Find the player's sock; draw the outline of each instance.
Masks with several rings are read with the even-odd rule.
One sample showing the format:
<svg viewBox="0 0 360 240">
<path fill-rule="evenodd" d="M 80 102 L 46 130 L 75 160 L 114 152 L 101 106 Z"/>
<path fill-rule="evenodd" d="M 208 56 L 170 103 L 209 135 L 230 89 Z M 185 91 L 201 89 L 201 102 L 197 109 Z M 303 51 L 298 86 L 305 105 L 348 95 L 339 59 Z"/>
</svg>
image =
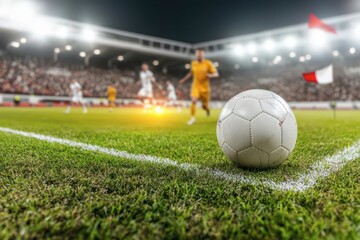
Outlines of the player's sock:
<svg viewBox="0 0 360 240">
<path fill-rule="evenodd" d="M 206 111 L 206 114 L 209 118 L 210 114 L 210 110 L 207 104 L 205 106 L 204 104 L 202 108 Z"/>
<path fill-rule="evenodd" d="M 207 106 L 203 106 L 203 108 L 206 112 L 206 114 L 209 118 L 210 114 L 210 110 Z"/>
<path fill-rule="evenodd" d="M 191 105 L 191 116 L 194 117 L 195 117 L 196 111 L 196 105 L 197 104 L 193 103 Z"/>
<path fill-rule="evenodd" d="M 195 124 L 196 120 L 195 117 L 191 117 L 191 118 L 187 123 L 188 125 L 192 125 Z"/>
<path fill-rule="evenodd" d="M 68 106 L 65 111 L 64 113 L 68 114 L 69 113 L 70 113 L 71 108 L 72 107 Z"/>
<path fill-rule="evenodd" d="M 85 105 L 83 108 L 83 113 L 86 114 L 87 112 L 87 107 Z"/>
</svg>

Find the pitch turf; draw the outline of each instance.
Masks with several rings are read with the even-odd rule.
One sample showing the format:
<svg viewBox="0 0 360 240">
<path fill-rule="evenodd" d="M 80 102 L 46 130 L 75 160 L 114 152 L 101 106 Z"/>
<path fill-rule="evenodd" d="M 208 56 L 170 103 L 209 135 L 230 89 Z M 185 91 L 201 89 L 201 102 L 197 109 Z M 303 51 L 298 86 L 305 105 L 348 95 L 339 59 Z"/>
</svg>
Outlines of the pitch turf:
<svg viewBox="0 0 360 240">
<path fill-rule="evenodd" d="M 140 162 L 82 150 L 76 148 L 0 132 L 0 239 L 18 238 L 79 238 L 102 239 L 108 238 L 147 239 L 161 238 L 172 239 L 215 239 L 234 238 L 257 239 L 358 239 L 360 235 L 360 161 L 352 161 L 336 172 L 325 178 L 320 179 L 315 186 L 303 192 L 281 191 L 262 186 L 233 182 L 172 167 Z M 360 139 L 360 112 L 338 112 L 337 120 L 333 120 L 331 111 L 295 111 L 299 127 L 298 143 L 289 160 L 277 169 L 261 172 L 251 172 L 237 169 L 226 159 L 217 145 L 215 130 L 218 112 L 213 112 L 211 118 L 206 118 L 204 112 L 199 112 L 199 120 L 195 126 L 187 126 L 188 112 L 178 113 L 174 110 L 167 110 L 164 114 L 145 113 L 138 109 L 118 109 L 111 114 L 104 109 L 92 109 L 84 116 L 78 108 L 69 115 L 63 115 L 63 109 L 25 109 L 1 108 L 0 113 L 0 127 L 22 130 L 135 153 L 167 158 L 183 163 L 195 164 L 236 174 L 280 181 L 297 178 L 308 171 L 313 164 L 351 145 Z"/>
</svg>

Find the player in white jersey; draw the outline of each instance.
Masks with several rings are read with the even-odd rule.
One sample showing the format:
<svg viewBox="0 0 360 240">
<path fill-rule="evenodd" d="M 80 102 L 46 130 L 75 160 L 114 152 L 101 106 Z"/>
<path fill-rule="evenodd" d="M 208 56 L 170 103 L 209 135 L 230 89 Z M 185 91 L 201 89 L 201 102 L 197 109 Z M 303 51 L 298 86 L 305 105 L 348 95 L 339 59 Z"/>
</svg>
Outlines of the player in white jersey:
<svg viewBox="0 0 360 240">
<path fill-rule="evenodd" d="M 138 93 L 138 98 L 144 101 L 144 107 L 146 110 L 147 106 L 145 100 L 147 100 L 151 103 L 152 103 L 153 95 L 153 84 L 156 81 L 153 74 L 149 69 L 149 68 L 148 64 L 144 63 L 141 66 L 140 78 L 141 88 L 139 92 Z"/>
<path fill-rule="evenodd" d="M 168 101 L 172 102 L 176 102 L 177 99 L 176 94 L 175 88 L 173 84 L 169 81 L 166 81 L 167 89 L 168 96 L 167 97 Z"/>
<path fill-rule="evenodd" d="M 83 107 L 83 113 L 87 113 L 87 109 L 85 101 L 83 100 L 82 91 L 81 85 L 75 80 L 71 80 L 70 89 L 70 94 L 71 100 L 65 112 L 66 113 L 70 113 L 71 109 L 73 103 L 80 103 Z"/>
<path fill-rule="evenodd" d="M 177 107 L 177 108 L 179 112 L 181 111 L 181 107 L 180 106 L 177 102 L 177 100 L 176 91 L 174 86 L 170 81 L 166 81 L 167 93 L 167 101 L 168 101 L 166 105 L 169 106 Z"/>
</svg>

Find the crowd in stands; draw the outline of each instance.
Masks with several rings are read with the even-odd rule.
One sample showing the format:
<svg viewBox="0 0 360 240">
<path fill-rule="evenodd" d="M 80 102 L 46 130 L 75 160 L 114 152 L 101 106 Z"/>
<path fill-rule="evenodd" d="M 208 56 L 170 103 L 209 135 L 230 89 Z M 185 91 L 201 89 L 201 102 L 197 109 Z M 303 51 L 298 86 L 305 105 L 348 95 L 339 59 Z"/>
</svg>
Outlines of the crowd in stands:
<svg viewBox="0 0 360 240">
<path fill-rule="evenodd" d="M 83 96 L 88 97 L 106 97 L 106 90 L 109 85 L 115 85 L 118 90 L 120 98 L 135 98 L 140 86 L 138 82 L 139 72 L 134 69 L 107 69 L 96 67 L 85 67 L 79 64 L 73 64 L 55 63 L 46 59 L 3 55 L 0 59 L 0 93 L 7 93 L 37 95 L 68 96 L 69 83 L 71 79 L 76 79 L 83 86 Z M 323 101 L 336 100 L 347 101 L 360 100 L 360 70 L 349 73 L 343 67 L 336 69 L 334 83 L 327 85 L 318 85 L 307 83 L 302 79 L 301 74 L 304 70 L 300 65 L 290 67 L 272 67 L 273 71 L 268 69 L 263 73 L 261 69 L 231 72 L 227 73 L 221 72 L 221 78 L 212 81 L 212 99 L 226 101 L 236 94 L 245 90 L 257 88 L 269 90 L 279 94 L 288 101 Z M 154 70 L 155 76 L 159 84 L 154 87 L 155 97 L 162 98 L 166 95 L 164 91 L 166 79 L 172 81 L 177 89 L 178 98 L 184 100 L 189 99 L 190 89 L 190 83 L 184 86 L 179 86 L 178 81 L 181 76 L 166 74 Z"/>
</svg>

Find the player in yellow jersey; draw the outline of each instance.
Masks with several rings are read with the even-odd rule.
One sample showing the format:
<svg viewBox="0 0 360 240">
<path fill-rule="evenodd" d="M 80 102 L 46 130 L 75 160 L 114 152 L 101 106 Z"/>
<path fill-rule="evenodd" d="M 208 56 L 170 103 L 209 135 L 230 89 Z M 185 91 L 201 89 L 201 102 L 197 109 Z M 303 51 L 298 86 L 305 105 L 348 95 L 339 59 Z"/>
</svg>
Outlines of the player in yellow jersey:
<svg viewBox="0 0 360 240">
<path fill-rule="evenodd" d="M 115 107 L 116 97 L 117 93 L 117 89 L 114 86 L 110 85 L 112 86 L 108 86 L 107 91 L 109 106 L 109 111 L 112 112 L 114 107 Z"/>
<path fill-rule="evenodd" d="M 202 103 L 202 107 L 206 112 L 209 117 L 210 114 L 209 103 L 211 95 L 210 84 L 210 79 L 219 77 L 218 71 L 210 60 L 205 59 L 205 53 L 203 49 L 196 49 L 196 60 L 191 62 L 191 70 L 183 79 L 179 80 L 182 85 L 184 83 L 193 76 L 193 81 L 191 91 L 191 118 L 188 124 L 191 125 L 196 122 L 195 116 L 196 112 L 196 104 L 199 99 Z"/>
</svg>

